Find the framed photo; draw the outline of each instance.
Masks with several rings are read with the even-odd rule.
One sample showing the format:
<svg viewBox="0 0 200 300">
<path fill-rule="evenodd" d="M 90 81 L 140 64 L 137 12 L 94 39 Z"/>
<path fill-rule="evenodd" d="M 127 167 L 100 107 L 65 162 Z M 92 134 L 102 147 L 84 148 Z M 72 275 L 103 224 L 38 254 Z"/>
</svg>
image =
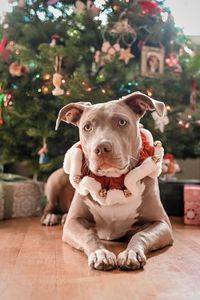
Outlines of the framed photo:
<svg viewBox="0 0 200 300">
<path fill-rule="evenodd" d="M 165 56 L 164 48 L 159 48 L 144 46 L 142 47 L 141 58 L 141 75 L 147 77 L 155 77 L 158 75 L 163 73 L 164 69 L 164 54 Z"/>
</svg>

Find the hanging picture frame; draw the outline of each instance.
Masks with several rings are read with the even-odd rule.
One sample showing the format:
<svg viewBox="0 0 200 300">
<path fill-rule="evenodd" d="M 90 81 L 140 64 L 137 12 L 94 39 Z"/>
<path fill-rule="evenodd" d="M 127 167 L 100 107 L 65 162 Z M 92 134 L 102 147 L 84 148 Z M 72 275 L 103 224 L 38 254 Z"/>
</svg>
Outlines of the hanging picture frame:
<svg viewBox="0 0 200 300">
<path fill-rule="evenodd" d="M 158 48 L 154 47 L 144 46 L 142 47 L 141 56 L 141 75 L 147 77 L 155 77 L 158 75 L 162 74 L 164 70 L 164 54 L 165 56 L 164 48 L 162 47 Z"/>
</svg>

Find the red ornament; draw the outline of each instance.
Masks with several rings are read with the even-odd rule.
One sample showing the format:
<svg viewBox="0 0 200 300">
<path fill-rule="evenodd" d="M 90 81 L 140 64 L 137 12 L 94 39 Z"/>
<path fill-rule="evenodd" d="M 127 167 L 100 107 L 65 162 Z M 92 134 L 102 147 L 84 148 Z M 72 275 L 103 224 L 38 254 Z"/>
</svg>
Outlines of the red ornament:
<svg viewBox="0 0 200 300">
<path fill-rule="evenodd" d="M 169 67 L 173 67 L 178 65 L 179 61 L 176 53 L 170 53 L 165 60 L 165 62 Z"/>
<path fill-rule="evenodd" d="M 3 111 L 1 107 L 0 108 L 0 126 L 2 126 L 4 122 L 3 121 Z"/>
<path fill-rule="evenodd" d="M 13 51 L 14 42 L 12 41 L 10 41 L 6 46 L 6 39 L 4 38 L 1 43 L 0 48 L 0 54 L 2 58 L 3 62 L 8 64 L 10 60 L 10 56 Z"/>
<path fill-rule="evenodd" d="M 139 6 L 140 5 L 142 10 L 142 14 L 147 14 L 153 16 L 155 16 L 161 13 L 162 11 L 162 9 L 160 8 L 158 3 L 151 1 L 149 1 L 145 0 L 147 1 L 140 0 L 139 2 Z"/>
<path fill-rule="evenodd" d="M 15 76 L 18 77 L 23 76 L 29 73 L 29 72 L 28 68 L 23 65 L 16 62 L 13 62 L 9 67 L 9 72 L 14 78 Z"/>
<path fill-rule="evenodd" d="M 0 47 L 0 53 L 2 53 L 6 46 L 7 41 L 5 37 L 4 37 L 1 42 Z"/>
<path fill-rule="evenodd" d="M 197 92 L 197 87 L 194 77 L 192 80 L 191 92 L 190 97 L 190 110 L 194 113 L 196 110 Z"/>
<path fill-rule="evenodd" d="M 4 98 L 4 106 L 6 109 L 10 109 L 13 103 L 12 101 L 13 97 L 12 94 L 6 94 Z"/>
<path fill-rule="evenodd" d="M 179 65 L 179 60 L 177 54 L 175 53 L 170 53 L 165 60 L 165 62 L 168 66 L 169 67 L 173 68 L 173 70 L 171 72 L 172 74 L 179 75 L 182 73 L 182 68 L 180 64 Z"/>
</svg>

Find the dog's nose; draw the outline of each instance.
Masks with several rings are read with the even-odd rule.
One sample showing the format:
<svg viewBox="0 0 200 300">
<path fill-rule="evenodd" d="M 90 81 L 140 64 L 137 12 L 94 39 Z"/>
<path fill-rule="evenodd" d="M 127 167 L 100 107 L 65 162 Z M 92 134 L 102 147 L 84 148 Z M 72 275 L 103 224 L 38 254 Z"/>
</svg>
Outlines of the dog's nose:
<svg viewBox="0 0 200 300">
<path fill-rule="evenodd" d="M 94 150 L 95 154 L 99 156 L 101 155 L 105 155 L 111 152 L 112 152 L 112 146 L 110 142 L 106 141 L 104 142 L 103 142 L 97 145 Z"/>
</svg>

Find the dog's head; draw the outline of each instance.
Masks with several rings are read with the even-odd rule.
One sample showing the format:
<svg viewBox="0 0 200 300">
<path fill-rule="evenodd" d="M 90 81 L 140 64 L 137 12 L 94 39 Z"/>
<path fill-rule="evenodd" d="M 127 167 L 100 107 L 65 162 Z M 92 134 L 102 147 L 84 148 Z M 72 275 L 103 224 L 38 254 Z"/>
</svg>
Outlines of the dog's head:
<svg viewBox="0 0 200 300">
<path fill-rule="evenodd" d="M 90 103 L 79 102 L 66 105 L 60 110 L 56 124 L 56 129 L 58 128 L 60 121 L 73 124 L 79 127 L 80 142 L 90 170 L 95 174 L 101 176 L 112 176 L 116 177 L 124 174 L 136 165 L 141 144 L 139 125 L 140 118 L 144 115 L 147 110 L 156 110 L 158 115 L 162 116 L 164 112 L 164 103 L 155 100 L 139 92 L 135 92 L 127 96 L 126 96 L 121 99 L 93 105 Z"/>
</svg>

